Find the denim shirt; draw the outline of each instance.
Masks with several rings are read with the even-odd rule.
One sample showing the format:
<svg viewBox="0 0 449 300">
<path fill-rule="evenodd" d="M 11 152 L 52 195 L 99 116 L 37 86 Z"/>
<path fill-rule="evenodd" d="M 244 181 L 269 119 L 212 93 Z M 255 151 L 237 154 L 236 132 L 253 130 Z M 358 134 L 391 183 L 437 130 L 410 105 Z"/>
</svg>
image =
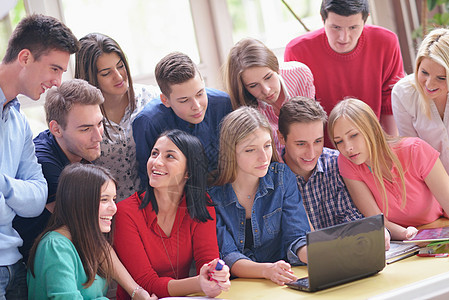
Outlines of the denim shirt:
<svg viewBox="0 0 449 300">
<path fill-rule="evenodd" d="M 245 209 L 239 202 L 230 182 L 222 186 L 211 187 L 209 191 L 210 196 L 216 206 L 217 220 L 217 237 L 220 251 L 220 255 L 230 268 L 237 260 L 247 259 L 259 262 L 275 262 L 282 259 L 286 259 L 293 265 L 303 264 L 297 256 L 297 250 L 306 244 L 305 235 L 310 229 L 301 196 L 298 191 L 295 176 L 287 165 L 275 162 L 270 165 L 267 174 L 260 179 L 258 189 L 255 196 L 251 214 L 251 222 L 254 241 L 253 250 L 245 249 Z"/>
</svg>

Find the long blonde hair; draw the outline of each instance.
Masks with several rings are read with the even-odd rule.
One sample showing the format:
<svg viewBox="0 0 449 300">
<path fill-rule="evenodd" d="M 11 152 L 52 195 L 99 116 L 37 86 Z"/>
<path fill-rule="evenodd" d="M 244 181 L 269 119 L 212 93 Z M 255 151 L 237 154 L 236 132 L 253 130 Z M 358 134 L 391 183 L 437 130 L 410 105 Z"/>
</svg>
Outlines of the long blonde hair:
<svg viewBox="0 0 449 300">
<path fill-rule="evenodd" d="M 406 203 L 406 191 L 404 175 L 404 169 L 396 155 L 389 145 L 399 142 L 397 138 L 391 138 L 386 136 L 373 110 L 367 104 L 360 100 L 353 98 L 348 98 L 340 102 L 334 107 L 329 116 L 328 123 L 328 134 L 335 147 L 338 148 L 334 141 L 334 128 L 336 121 L 340 118 L 345 118 L 353 123 L 357 129 L 363 136 L 368 149 L 371 166 L 371 170 L 377 180 L 376 184 L 380 184 L 381 191 L 383 192 L 384 204 L 383 209 L 388 216 L 388 202 L 384 180 L 391 176 L 392 181 L 394 178 L 390 170 L 392 166 L 389 166 L 390 161 L 396 168 L 400 178 L 400 183 L 402 187 L 402 208 L 404 208 Z M 388 174 L 384 174 L 383 170 L 387 170 Z"/>
<path fill-rule="evenodd" d="M 428 99 L 425 93 L 418 80 L 419 68 L 423 59 L 426 58 L 430 59 L 442 66 L 443 66 L 446 72 L 446 83 L 449 89 L 449 29 L 443 28 L 439 28 L 431 31 L 424 39 L 419 47 L 415 63 L 415 68 L 414 72 L 416 89 L 417 89 L 421 96 L 419 102 L 420 100 L 421 107 L 428 118 L 431 119 L 430 108 L 430 99 Z"/>
<path fill-rule="evenodd" d="M 271 161 L 279 161 L 273 138 L 271 126 L 265 116 L 254 108 L 246 106 L 243 106 L 228 114 L 222 121 L 220 135 L 220 141 L 218 167 L 218 176 L 213 185 L 222 185 L 236 181 L 237 173 L 237 169 L 236 148 L 237 144 L 258 129 L 261 128 L 269 132 L 272 140 L 272 157 Z"/>
</svg>

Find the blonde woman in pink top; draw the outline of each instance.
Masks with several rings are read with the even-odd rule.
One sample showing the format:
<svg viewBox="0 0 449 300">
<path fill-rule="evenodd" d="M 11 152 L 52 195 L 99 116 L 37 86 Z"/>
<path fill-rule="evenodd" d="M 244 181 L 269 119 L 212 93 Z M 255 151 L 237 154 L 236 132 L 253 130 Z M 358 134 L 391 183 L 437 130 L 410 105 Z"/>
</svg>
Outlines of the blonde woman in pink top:
<svg viewBox="0 0 449 300">
<path fill-rule="evenodd" d="M 375 215 L 381 213 L 385 214 L 385 224 L 391 234 L 391 239 L 398 240 L 409 239 L 415 235 L 418 227 L 427 224 L 431 227 L 449 226 L 447 215 L 449 208 L 449 178 L 439 158 L 439 153 L 428 144 L 419 138 L 397 138 L 393 139 L 386 137 L 376 116 L 368 105 L 357 99 L 346 99 L 337 104 L 330 114 L 328 126 L 329 135 L 334 144 L 341 154 L 338 160 L 340 172 L 350 193 L 351 197 L 358 208 L 365 216 Z"/>
<path fill-rule="evenodd" d="M 302 63 L 295 61 L 283 63 L 279 65 L 278 59 L 272 51 L 260 41 L 252 38 L 247 38 L 240 41 L 230 50 L 226 64 L 224 77 L 227 91 L 231 99 L 231 102 L 234 110 L 241 106 L 251 106 L 257 108 L 262 114 L 266 116 L 272 129 L 273 137 L 279 157 L 281 157 L 283 147 L 279 141 L 277 132 L 278 128 L 278 118 L 281 106 L 293 97 L 302 96 L 315 99 L 315 89 L 313 76 L 308 66 Z"/>
</svg>

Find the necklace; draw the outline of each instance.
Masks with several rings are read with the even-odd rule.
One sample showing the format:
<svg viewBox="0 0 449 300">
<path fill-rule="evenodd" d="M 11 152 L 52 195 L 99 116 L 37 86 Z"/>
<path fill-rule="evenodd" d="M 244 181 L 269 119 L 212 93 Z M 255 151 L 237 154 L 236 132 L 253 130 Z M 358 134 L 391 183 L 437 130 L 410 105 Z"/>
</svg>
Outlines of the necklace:
<svg viewBox="0 0 449 300">
<path fill-rule="evenodd" d="M 234 192 L 239 196 L 244 198 L 251 199 L 252 195 L 253 194 L 241 194 L 240 192 L 236 191 Z"/>
<path fill-rule="evenodd" d="M 178 275 L 179 265 L 179 230 L 178 228 L 177 236 L 177 240 L 176 249 L 177 253 L 176 264 L 176 273 L 169 254 L 163 238 L 159 224 L 157 224 L 158 231 L 168 259 L 172 270 L 175 277 L 175 279 L 179 279 Z M 173 232 L 173 229 L 176 229 L 176 223 L 173 224 L 172 230 Z M 177 216 L 177 215 L 176 213 L 175 220 L 176 222 Z"/>
<path fill-rule="evenodd" d="M 249 194 L 239 192 L 234 186 L 233 189 L 236 195 L 244 198 L 247 198 L 248 200 L 255 196 L 255 195 L 257 191 L 258 186 L 256 186 L 256 189 Z"/>
</svg>

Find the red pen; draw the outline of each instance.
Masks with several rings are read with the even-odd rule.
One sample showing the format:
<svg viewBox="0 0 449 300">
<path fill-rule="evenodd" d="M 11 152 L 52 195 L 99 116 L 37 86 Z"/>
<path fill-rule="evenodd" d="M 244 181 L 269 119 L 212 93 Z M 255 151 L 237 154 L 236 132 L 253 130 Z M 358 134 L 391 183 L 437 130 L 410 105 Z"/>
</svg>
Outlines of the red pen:
<svg viewBox="0 0 449 300">
<path fill-rule="evenodd" d="M 448 253 L 420 253 L 418 254 L 417 255 L 417 256 L 422 257 L 432 257 L 441 258 L 448 257 L 449 255 Z"/>
</svg>

